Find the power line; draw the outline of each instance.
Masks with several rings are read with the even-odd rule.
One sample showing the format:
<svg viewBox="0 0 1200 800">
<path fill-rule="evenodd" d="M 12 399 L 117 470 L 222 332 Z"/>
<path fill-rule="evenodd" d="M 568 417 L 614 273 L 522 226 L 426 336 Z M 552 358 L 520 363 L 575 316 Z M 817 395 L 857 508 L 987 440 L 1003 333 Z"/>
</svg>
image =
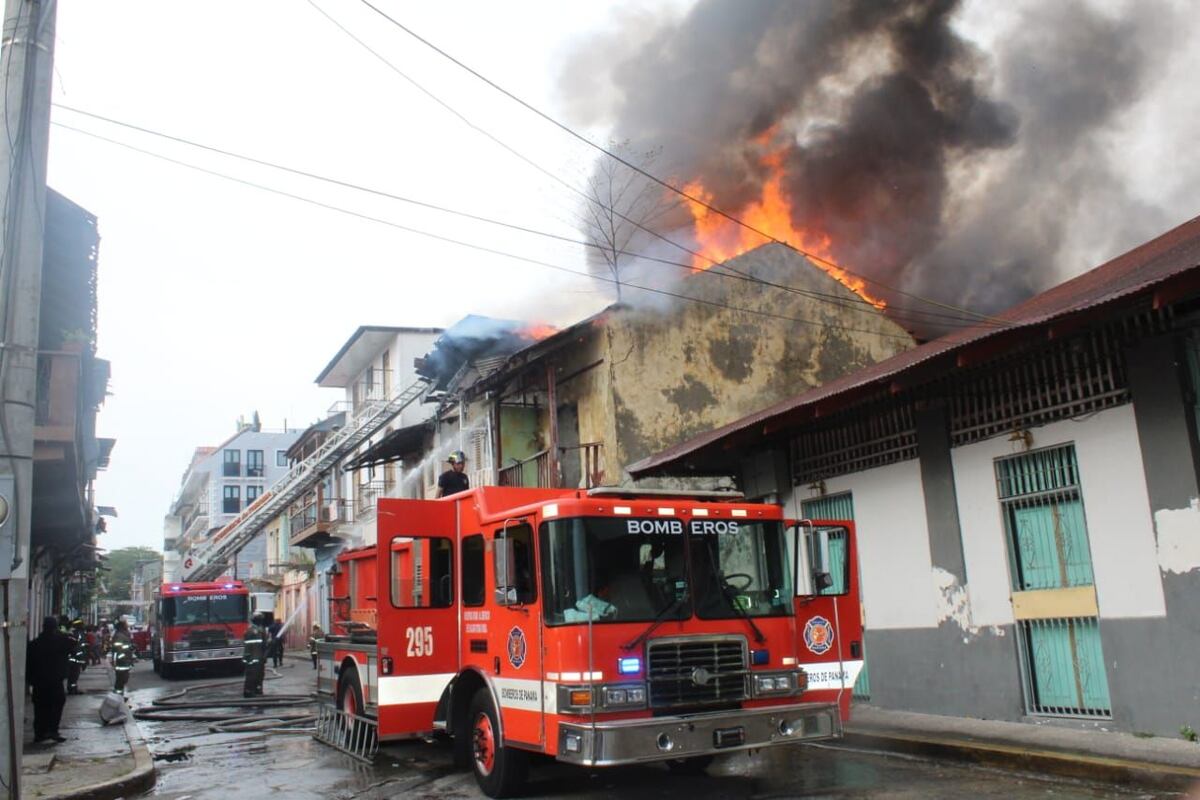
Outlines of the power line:
<svg viewBox="0 0 1200 800">
<path fill-rule="evenodd" d="M 394 64 L 347 28 L 312 0 L 307 0 L 310 5 L 343 33 L 417 90 L 444 109 L 469 128 L 488 139 L 516 158 L 580 197 L 586 202 L 598 205 L 627 223 L 657 239 L 714 267 L 736 272 L 736 270 L 653 229 L 615 209 L 600 202 L 557 174 L 541 165 L 476 123 Z M 979 315 L 969 311 L 970 318 L 964 318 L 961 313 L 949 314 L 910 308 L 906 313 L 920 314 L 943 317 L 957 324 L 974 323 Z M 1007 326 L 1007 322 L 992 318 L 986 318 L 993 323 Z M 837 265 L 815 257 L 813 260 L 842 269 Z M 871 305 L 865 300 L 861 300 L 864 304 Z"/>
<path fill-rule="evenodd" d="M 167 156 L 89 131 L 55 121 L 56 126 L 184 167 L 246 186 L 293 199 L 308 204 L 432 239 L 578 276 L 616 284 L 615 279 L 573 269 L 549 262 L 417 228 L 334 205 Z M 751 309 L 638 284 L 622 282 L 624 286 L 664 296 L 760 317 L 770 318 L 823 328 L 870 334 L 907 341 L 912 341 L 908 336 L 815 321 L 762 310 Z"/>
<path fill-rule="evenodd" d="M 852 271 L 841 265 L 782 240 L 762 230 L 694 195 L 679 188 L 595 142 L 506 89 L 392 17 L 368 0 L 360 0 L 360 2 L 419 42 L 494 89 L 574 138 L 595 149 L 648 179 L 694 204 L 704 208 L 771 242 L 782 245 L 812 260 L 841 270 L 865 282 L 872 283 L 889 291 L 942 308 L 977 318 L 1007 325 L 1004 320 L 902 290 L 878 280 Z"/>
<path fill-rule="evenodd" d="M 602 250 L 679 268 L 691 274 L 697 272 L 693 265 L 618 248 L 611 248 L 592 242 L 529 227 L 445 206 L 258 158 L 120 120 L 60 103 L 53 103 L 55 107 L 93 119 L 148 135 L 242 161 L 427 209 L 588 248 Z M 869 313 L 878 313 L 874 306 L 857 296 L 847 297 L 776 283 L 741 271 L 725 263 L 716 265 L 721 269 L 703 270 L 704 274 L 754 283 L 832 304 L 844 309 Z M 951 317 L 940 312 L 915 309 L 892 309 L 891 316 L 913 323 L 960 324 L 985 324 L 964 321 L 959 317 Z M 948 319 L 920 319 L 926 317 L 948 317 Z"/>
</svg>

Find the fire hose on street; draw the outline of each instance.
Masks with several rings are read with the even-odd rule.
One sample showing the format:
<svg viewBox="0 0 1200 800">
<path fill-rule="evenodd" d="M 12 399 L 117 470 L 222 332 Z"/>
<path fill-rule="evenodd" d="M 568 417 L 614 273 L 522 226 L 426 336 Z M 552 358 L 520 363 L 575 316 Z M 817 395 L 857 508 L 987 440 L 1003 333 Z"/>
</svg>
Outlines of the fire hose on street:
<svg viewBox="0 0 1200 800">
<path fill-rule="evenodd" d="M 264 711 L 300 707 L 313 704 L 318 700 L 315 694 L 278 694 L 247 698 L 239 697 L 217 697 L 180 701 L 192 691 L 242 685 L 240 678 L 193 685 L 154 700 L 151 707 L 141 707 L 131 713 L 135 719 L 164 722 L 209 722 L 208 731 L 215 733 L 261 733 L 310 734 L 315 731 L 316 713 L 308 711 L 263 714 Z M 279 678 L 278 673 L 274 673 L 270 679 Z"/>
</svg>

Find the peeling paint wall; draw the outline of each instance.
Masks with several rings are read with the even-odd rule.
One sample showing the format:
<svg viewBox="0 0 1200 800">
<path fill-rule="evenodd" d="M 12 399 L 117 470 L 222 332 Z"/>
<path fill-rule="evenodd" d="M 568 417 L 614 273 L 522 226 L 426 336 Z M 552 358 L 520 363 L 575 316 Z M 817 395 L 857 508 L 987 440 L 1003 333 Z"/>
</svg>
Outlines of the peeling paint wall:
<svg viewBox="0 0 1200 800">
<path fill-rule="evenodd" d="M 664 310 L 625 310 L 610 317 L 609 346 L 618 463 L 624 465 L 912 347 L 914 343 L 905 331 L 802 257 L 780 245 L 766 245 L 729 262 L 732 267 L 770 282 L 842 298 L 845 306 L 747 281 L 704 275 L 692 275 L 678 290 L 700 299 L 757 312 L 749 313 L 684 301 Z"/>
<path fill-rule="evenodd" d="M 1161 570 L 1166 573 L 1184 574 L 1200 570 L 1200 499 L 1193 499 L 1187 508 L 1177 509 L 1162 509 L 1155 512 L 1154 519 L 1158 540 L 1158 559 Z"/>
</svg>

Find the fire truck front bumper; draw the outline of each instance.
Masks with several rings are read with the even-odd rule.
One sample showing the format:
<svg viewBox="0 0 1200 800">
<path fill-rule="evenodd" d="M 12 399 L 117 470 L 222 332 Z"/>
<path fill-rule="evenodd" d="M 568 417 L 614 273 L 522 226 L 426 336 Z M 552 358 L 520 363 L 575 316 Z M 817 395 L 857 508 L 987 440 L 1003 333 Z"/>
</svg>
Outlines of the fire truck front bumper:
<svg viewBox="0 0 1200 800">
<path fill-rule="evenodd" d="M 164 661 L 171 664 L 186 663 L 197 663 L 209 661 L 237 659 L 241 659 L 243 652 L 243 647 L 224 648 L 197 650 L 181 650 L 167 651 L 164 655 Z"/>
<path fill-rule="evenodd" d="M 608 766 L 677 759 L 841 737 L 843 731 L 837 704 L 804 703 L 796 705 L 615 721 L 596 720 L 594 728 L 590 721 L 564 722 L 559 725 L 557 760 L 587 766 Z"/>
</svg>

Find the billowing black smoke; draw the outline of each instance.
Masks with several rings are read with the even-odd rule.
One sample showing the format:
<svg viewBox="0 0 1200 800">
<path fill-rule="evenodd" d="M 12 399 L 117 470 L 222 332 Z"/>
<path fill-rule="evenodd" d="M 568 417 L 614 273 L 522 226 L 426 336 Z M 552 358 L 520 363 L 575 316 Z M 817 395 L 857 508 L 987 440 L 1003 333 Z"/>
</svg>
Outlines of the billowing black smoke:
<svg viewBox="0 0 1200 800">
<path fill-rule="evenodd" d="M 713 204 L 735 213 L 760 196 L 764 179 L 763 136 L 770 136 L 770 148 L 784 148 L 785 184 L 796 227 L 821 230 L 832 238 L 834 257 L 849 268 L 884 283 L 982 311 L 995 311 L 1082 268 L 1067 251 L 1081 240 L 1079 225 L 1095 232 L 1087 257 L 1105 244 L 1128 247 L 1168 226 L 1163 213 L 1128 200 L 1104 150 L 1106 130 L 1120 121 L 1156 66 L 1169 11 L 1156 3 L 1135 3 L 1119 18 L 1080 2 L 1035 3 L 1011 15 L 997 51 L 985 54 L 962 33 L 964 12 L 958 0 L 752 0 L 700 0 L 681 20 L 631 18 L 614 35 L 594 39 L 576 53 L 564 76 L 563 93 L 577 122 L 612 122 L 616 138 L 641 149 L 662 148 L 653 170 L 682 183 L 698 180 L 713 194 Z M 1080 218 L 1102 201 L 1120 205 L 1119 221 Z M 912 303 L 892 294 L 893 304 Z"/>
</svg>

